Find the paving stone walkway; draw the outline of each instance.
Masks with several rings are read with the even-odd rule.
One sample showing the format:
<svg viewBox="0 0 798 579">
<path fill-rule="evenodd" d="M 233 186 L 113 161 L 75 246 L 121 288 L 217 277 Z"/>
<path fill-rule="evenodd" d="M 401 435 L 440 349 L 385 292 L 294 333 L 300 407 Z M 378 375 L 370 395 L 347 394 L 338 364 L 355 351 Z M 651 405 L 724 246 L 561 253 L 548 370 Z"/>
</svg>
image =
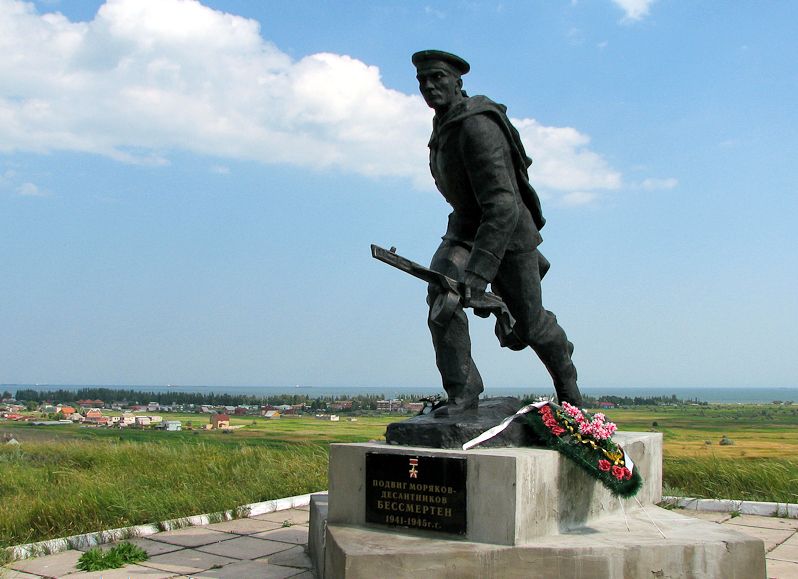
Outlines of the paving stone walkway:
<svg viewBox="0 0 798 579">
<path fill-rule="evenodd" d="M 767 574 L 768 579 L 798 579 L 798 519 L 745 515 L 734 516 L 728 513 L 706 512 L 691 510 L 676 509 L 676 511 L 686 515 L 707 520 L 721 524 L 733 526 L 736 530 L 763 540 L 765 545 L 766 554 Z"/>
<path fill-rule="evenodd" d="M 79 571 L 76 565 L 83 551 L 71 550 L 56 554 L 14 562 L 0 569 L 0 579 L 31 579 L 67 577 L 71 579 L 118 579 L 217 578 L 312 579 L 311 562 L 306 551 L 308 539 L 309 507 L 300 507 L 246 518 L 158 533 L 147 537 L 128 540 L 145 550 L 150 557 L 147 561 L 113 570 L 90 572 Z"/>
<path fill-rule="evenodd" d="M 164 532 L 129 541 L 146 550 L 150 557 L 147 561 L 120 569 L 89 573 L 78 571 L 75 565 L 83 552 L 71 550 L 57 554 L 15 562 L 0 570 L 0 579 L 83 578 L 101 579 L 248 578 L 281 579 L 285 578 L 312 579 L 311 563 L 306 551 L 308 537 L 309 507 L 301 507 L 224 522 Z M 768 579 L 798 579 L 798 519 L 790 519 L 747 515 L 733 516 L 727 513 L 713 513 L 676 509 L 680 513 L 725 525 L 732 525 L 739 531 L 763 539 L 766 548 Z"/>
</svg>

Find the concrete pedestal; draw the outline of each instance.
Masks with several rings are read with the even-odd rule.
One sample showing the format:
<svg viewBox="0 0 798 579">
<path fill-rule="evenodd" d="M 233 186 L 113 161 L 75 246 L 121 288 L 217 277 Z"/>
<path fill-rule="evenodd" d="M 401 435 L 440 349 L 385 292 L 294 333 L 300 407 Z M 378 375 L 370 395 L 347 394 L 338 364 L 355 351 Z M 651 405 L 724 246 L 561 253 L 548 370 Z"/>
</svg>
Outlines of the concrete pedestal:
<svg viewBox="0 0 798 579">
<path fill-rule="evenodd" d="M 764 544 L 757 540 L 717 525 L 679 515 L 654 506 L 661 498 L 662 435 L 655 433 L 617 433 L 615 437 L 635 462 L 646 482 L 636 498 L 622 501 L 610 494 L 602 485 L 555 451 L 539 448 L 474 449 L 466 451 L 391 446 L 382 444 L 331 444 L 328 510 L 323 497 L 311 503 L 311 535 L 319 537 L 310 548 L 317 575 L 328 579 L 378 577 L 508 577 L 582 579 L 655 577 L 672 578 L 762 579 L 765 575 Z M 366 524 L 365 509 L 365 455 L 370 452 L 459 457 L 467 459 L 467 529 L 464 537 Z"/>
</svg>

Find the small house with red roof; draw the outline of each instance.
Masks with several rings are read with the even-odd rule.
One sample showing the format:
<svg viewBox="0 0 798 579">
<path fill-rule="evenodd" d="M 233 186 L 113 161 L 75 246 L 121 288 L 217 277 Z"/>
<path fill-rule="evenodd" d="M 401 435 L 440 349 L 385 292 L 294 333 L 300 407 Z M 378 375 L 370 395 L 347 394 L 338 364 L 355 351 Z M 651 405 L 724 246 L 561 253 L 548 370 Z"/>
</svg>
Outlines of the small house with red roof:
<svg viewBox="0 0 798 579">
<path fill-rule="evenodd" d="M 225 414 L 215 414 L 211 415 L 210 422 L 212 428 L 220 429 L 229 428 L 230 426 L 230 419 L 229 415 Z"/>
<path fill-rule="evenodd" d="M 85 416 L 86 421 L 90 421 L 95 422 L 103 416 L 101 410 L 97 408 L 91 408 L 84 413 L 84 418 Z"/>
</svg>

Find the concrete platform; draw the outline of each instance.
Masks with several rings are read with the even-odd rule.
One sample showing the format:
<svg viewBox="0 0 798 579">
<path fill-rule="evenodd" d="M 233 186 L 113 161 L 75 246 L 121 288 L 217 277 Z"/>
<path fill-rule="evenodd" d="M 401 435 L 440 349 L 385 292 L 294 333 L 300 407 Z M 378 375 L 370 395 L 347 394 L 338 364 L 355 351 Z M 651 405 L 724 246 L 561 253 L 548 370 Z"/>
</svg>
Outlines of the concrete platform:
<svg viewBox="0 0 798 579">
<path fill-rule="evenodd" d="M 656 507 L 661 498 L 662 437 L 657 433 L 624 433 L 615 436 L 646 480 L 637 497 L 625 501 L 613 496 L 605 487 L 555 450 L 539 448 L 475 449 L 464 451 L 392 446 L 376 444 L 331 445 L 329 498 L 311 498 L 310 555 L 319 578 L 354 579 L 377 577 L 406 578 L 412 577 L 447 578 L 476 577 L 562 579 L 633 579 L 647 577 L 669 579 L 765 579 L 765 540 L 785 542 L 792 530 L 756 529 L 756 537 L 739 531 L 731 524 L 722 526 Z M 366 482 L 378 489 L 386 483 L 405 485 L 398 478 L 409 476 L 399 469 L 386 477 L 379 472 L 366 475 L 366 454 L 400 454 L 412 457 L 441 456 L 466 460 L 466 529 L 461 537 L 426 530 L 370 524 L 366 519 Z M 385 500 L 409 500 L 419 495 L 409 493 Z M 788 556 L 793 552 L 786 545 L 783 552 Z M 378 464 L 402 463 L 382 460 Z"/>
<path fill-rule="evenodd" d="M 602 485 L 571 461 L 555 451 L 544 448 L 477 448 L 466 451 L 397 446 L 375 443 L 331 445 L 329 477 L 329 524 L 360 526 L 366 525 L 365 457 L 368 452 L 425 456 L 459 457 L 467 459 L 467 515 L 468 527 L 465 537 L 468 541 L 507 545 L 522 545 L 536 538 L 577 528 L 606 516 L 636 508 L 637 503 L 652 504 L 661 500 L 661 471 L 662 437 L 661 433 L 640 433 L 627 432 L 616 434 L 615 438 L 629 454 L 644 477 L 645 483 L 635 499 L 621 500 L 614 496 Z"/>
<path fill-rule="evenodd" d="M 653 577 L 695 579 L 765 579 L 765 554 L 762 541 L 733 529 L 650 506 L 631 514 L 606 517 L 599 524 L 537 539 L 522 546 L 503 546 L 463 541 L 443 540 L 432 541 L 424 537 L 332 524 L 327 526 L 325 568 L 327 577 L 359 579 L 379 577 L 477 578 L 574 579 L 621 579 Z"/>
</svg>

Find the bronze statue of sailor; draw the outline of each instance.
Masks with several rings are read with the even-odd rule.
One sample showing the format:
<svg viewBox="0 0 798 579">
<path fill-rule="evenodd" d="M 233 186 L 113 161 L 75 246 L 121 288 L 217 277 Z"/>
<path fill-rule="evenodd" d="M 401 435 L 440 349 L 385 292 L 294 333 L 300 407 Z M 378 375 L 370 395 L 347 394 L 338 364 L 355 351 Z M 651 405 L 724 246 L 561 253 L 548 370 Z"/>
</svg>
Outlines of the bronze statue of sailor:
<svg viewBox="0 0 798 579">
<path fill-rule="evenodd" d="M 437 187 L 452 208 L 445 233 L 429 268 L 464 284 L 463 302 L 455 303 L 443 322 L 439 315 L 431 316 L 429 322 L 437 363 L 449 401 L 435 410 L 435 416 L 467 414 L 477 410 L 479 395 L 484 389 L 482 378 L 472 358 L 467 316 L 463 309 L 479 302 L 489 283 L 493 293 L 501 297 L 515 320 L 514 330 L 510 336 L 496 331 L 503 346 L 518 350 L 529 346 L 541 360 L 552 377 L 559 401 L 581 406 L 582 400 L 577 384 L 577 373 L 571 359 L 573 346 L 553 314 L 542 306 L 541 280 L 550 265 L 537 248 L 542 241 L 540 230 L 545 224 L 538 196 L 529 181 L 528 170 L 531 160 L 527 157 L 518 132 L 507 117 L 506 108 L 484 96 L 469 97 L 462 88 L 462 76 L 471 70 L 469 64 L 458 56 L 438 50 L 424 50 L 412 55 L 420 91 L 425 101 L 435 112 L 430 142 L 430 168 Z M 447 296 L 438 284 L 429 284 L 428 301 L 432 312 L 439 311 Z"/>
</svg>

